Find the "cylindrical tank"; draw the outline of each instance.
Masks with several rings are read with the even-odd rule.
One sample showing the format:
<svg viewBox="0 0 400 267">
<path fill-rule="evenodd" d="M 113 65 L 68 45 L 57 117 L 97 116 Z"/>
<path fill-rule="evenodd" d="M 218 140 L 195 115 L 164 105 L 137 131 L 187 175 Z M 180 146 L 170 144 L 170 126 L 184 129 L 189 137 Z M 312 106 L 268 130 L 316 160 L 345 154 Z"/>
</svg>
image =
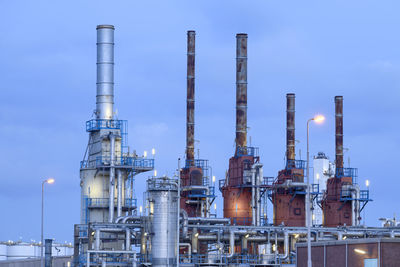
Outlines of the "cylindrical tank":
<svg viewBox="0 0 400 267">
<path fill-rule="evenodd" d="M 0 244 L 0 261 L 8 259 L 7 258 L 7 245 L 3 244 Z"/>
<path fill-rule="evenodd" d="M 7 259 L 10 260 L 27 258 L 31 258 L 36 256 L 35 253 L 35 246 L 31 244 L 25 243 L 18 243 L 20 244 L 13 245 L 9 245 L 7 249 Z"/>
<path fill-rule="evenodd" d="M 151 248 L 152 254 L 152 266 L 176 266 L 177 239 L 178 199 L 177 181 L 164 177 L 162 178 L 155 178 L 148 180 L 148 188 L 150 208 L 150 214 L 152 226 Z"/>
</svg>

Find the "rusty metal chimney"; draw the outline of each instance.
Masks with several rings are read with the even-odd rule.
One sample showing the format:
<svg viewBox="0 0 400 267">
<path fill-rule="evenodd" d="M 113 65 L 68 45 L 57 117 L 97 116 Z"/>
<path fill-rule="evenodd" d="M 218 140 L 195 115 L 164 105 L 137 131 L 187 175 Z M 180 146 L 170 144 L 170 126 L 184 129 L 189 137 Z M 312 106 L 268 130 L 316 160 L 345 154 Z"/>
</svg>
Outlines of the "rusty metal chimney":
<svg viewBox="0 0 400 267">
<path fill-rule="evenodd" d="M 341 168 L 343 168 L 343 97 L 341 96 L 336 96 L 335 99 L 335 134 L 336 156 L 335 161 L 336 165 L 336 169 Z"/>
<path fill-rule="evenodd" d="M 187 108 L 186 141 L 186 158 L 188 163 L 192 166 L 194 165 L 194 120 L 195 98 L 195 31 L 188 31 L 187 34 Z"/>
<path fill-rule="evenodd" d="M 286 153 L 288 164 L 290 161 L 292 165 L 293 164 L 295 159 L 295 94 L 291 93 L 286 94 L 287 104 L 287 120 L 286 135 L 287 149 Z"/>
<path fill-rule="evenodd" d="M 246 147 L 247 143 L 247 42 L 248 34 L 240 33 L 236 35 L 237 42 L 236 53 L 236 140 L 236 154 L 239 147 Z"/>
</svg>

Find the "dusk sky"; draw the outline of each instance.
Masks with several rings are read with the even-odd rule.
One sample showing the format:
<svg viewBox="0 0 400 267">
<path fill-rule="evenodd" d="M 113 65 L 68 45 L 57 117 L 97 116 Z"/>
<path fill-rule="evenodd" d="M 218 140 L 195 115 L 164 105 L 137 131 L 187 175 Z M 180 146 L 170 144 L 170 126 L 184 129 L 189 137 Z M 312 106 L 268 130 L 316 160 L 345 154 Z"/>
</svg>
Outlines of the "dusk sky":
<svg viewBox="0 0 400 267">
<path fill-rule="evenodd" d="M 73 224 L 79 223 L 80 207 L 79 163 L 83 158 L 88 139 L 84 123 L 92 117 L 95 106 L 96 80 L 96 24 L 115 24 L 115 106 L 119 119 L 129 120 L 129 146 L 139 154 L 156 148 L 156 168 L 159 175 L 173 175 L 177 167 L 177 159 L 185 152 L 186 86 L 186 30 L 196 30 L 196 99 L 195 122 L 196 155 L 199 148 L 200 158 L 209 160 L 217 179 L 223 179 L 234 150 L 235 122 L 235 34 L 241 32 L 248 33 L 248 123 L 251 145 L 259 147 L 265 176 L 275 176 L 284 166 L 285 145 L 286 93 L 296 93 L 296 139 L 300 141 L 296 146 L 297 158 L 306 159 L 306 121 L 318 113 L 327 116 L 323 125 L 312 124 L 310 131 L 310 156 L 323 151 L 334 161 L 334 95 L 344 95 L 344 130 L 345 164 L 359 169 L 358 183 L 363 187 L 366 179 L 370 179 L 371 201 L 365 210 L 367 226 L 378 226 L 380 217 L 400 216 L 398 193 L 400 178 L 397 172 L 400 145 L 399 124 L 400 104 L 400 1 L 339 1 L 112 1 L 4 1 L 0 2 L 0 78 L 1 103 L 0 108 L 0 165 L 2 174 L 0 180 L 0 240 L 40 240 L 41 182 L 48 177 L 54 177 L 56 182 L 45 187 L 45 238 L 55 238 L 58 242 L 73 241 Z M 148 173 L 136 176 L 136 193 L 140 206 Z M 222 199 L 218 191 L 218 213 L 222 217 Z"/>
</svg>

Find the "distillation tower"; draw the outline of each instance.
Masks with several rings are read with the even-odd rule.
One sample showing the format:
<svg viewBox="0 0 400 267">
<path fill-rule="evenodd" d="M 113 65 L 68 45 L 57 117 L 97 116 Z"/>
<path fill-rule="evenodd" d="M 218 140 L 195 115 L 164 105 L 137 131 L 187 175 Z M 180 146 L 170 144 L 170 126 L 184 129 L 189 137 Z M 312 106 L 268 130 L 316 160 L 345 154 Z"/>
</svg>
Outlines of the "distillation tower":
<svg viewBox="0 0 400 267">
<path fill-rule="evenodd" d="M 127 120 L 116 120 L 114 112 L 114 25 L 98 25 L 97 30 L 97 81 L 95 118 L 86 122 L 86 130 L 89 134 L 89 140 L 84 159 L 81 163 L 80 174 L 81 196 L 81 224 L 93 222 L 113 222 L 116 217 L 120 217 L 127 212 L 131 214 L 136 213 L 136 202 L 133 185 L 134 176 L 141 172 L 152 170 L 154 166 L 154 160 L 139 157 L 134 153 L 130 153 L 127 144 Z"/>
</svg>

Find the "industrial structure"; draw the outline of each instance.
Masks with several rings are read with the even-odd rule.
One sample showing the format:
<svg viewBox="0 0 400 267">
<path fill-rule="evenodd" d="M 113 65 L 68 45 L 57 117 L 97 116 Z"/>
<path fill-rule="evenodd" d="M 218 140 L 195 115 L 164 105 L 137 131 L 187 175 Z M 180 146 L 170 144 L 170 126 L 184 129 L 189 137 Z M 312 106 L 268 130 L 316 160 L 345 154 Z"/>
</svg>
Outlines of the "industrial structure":
<svg viewBox="0 0 400 267">
<path fill-rule="evenodd" d="M 133 182 L 136 174 L 154 169 L 154 160 L 141 157 L 130 151 L 127 145 L 126 121 L 116 120 L 113 111 L 114 98 L 113 79 L 113 40 L 114 26 L 101 25 L 97 27 L 98 64 L 96 117 L 88 122 L 86 128 L 89 133 L 89 143 L 81 168 L 82 203 L 80 224 L 75 225 L 74 238 L 74 266 L 288 266 L 304 262 L 304 255 L 300 260 L 296 252 L 296 244 L 304 243 L 307 239 L 305 196 L 309 189 L 314 203 L 321 205 L 324 216 L 322 226 L 311 226 L 311 243 L 374 238 L 384 238 L 395 239 L 400 237 L 400 229 L 393 227 L 367 227 L 359 225 L 359 213 L 369 200 L 368 190 L 357 190 L 354 172 L 343 167 L 343 135 L 342 98 L 336 96 L 336 175 L 328 179 L 326 191 L 320 192 L 318 182 L 309 187 L 304 182 L 305 162 L 295 158 L 295 94 L 287 94 L 286 141 L 286 165 L 276 178 L 264 177 L 257 147 L 247 147 L 247 34 L 241 33 L 236 35 L 236 133 L 234 154 L 229 160 L 229 168 L 224 179 L 218 181 L 224 203 L 223 218 L 211 216 L 210 207 L 215 198 L 211 171 L 207 160 L 196 159 L 194 151 L 195 109 L 195 31 L 187 31 L 187 103 L 185 164 L 171 177 L 149 177 L 144 195 L 145 206 L 143 213 L 137 214 Z M 268 199 L 273 203 L 273 224 L 268 223 L 266 206 Z M 300 244 L 297 248 L 299 255 L 304 253 Z"/>
<path fill-rule="evenodd" d="M 223 213 L 225 218 L 229 218 L 232 224 L 245 225 L 260 225 L 261 214 L 263 214 L 260 195 L 260 191 L 263 176 L 262 165 L 259 161 L 258 148 L 247 146 L 247 38 L 247 34 L 241 33 L 236 35 L 236 135 L 235 142 L 236 146 L 234 156 L 229 159 L 229 168 L 225 179 L 219 181 L 219 185 L 224 201 Z"/>
<path fill-rule="evenodd" d="M 305 161 L 303 160 L 296 160 L 295 155 L 295 94 L 286 94 L 287 102 L 286 131 L 286 167 L 278 173 L 278 176 L 276 180 L 273 184 L 273 189 L 271 193 L 271 197 L 274 208 L 274 215 L 273 222 L 275 226 L 279 225 L 292 226 L 306 226 L 305 220 L 306 216 L 305 203 L 306 183 L 304 183 Z"/>
<path fill-rule="evenodd" d="M 361 218 L 360 213 L 370 199 L 369 198 L 369 190 L 360 190 L 357 180 L 357 176 L 358 170 L 355 168 L 344 168 L 343 159 L 343 96 L 335 96 L 335 144 L 336 150 L 335 169 L 336 169 L 334 177 L 327 179 L 326 191 L 321 202 L 321 207 L 323 211 L 324 219 L 323 225 L 327 227 L 344 226 L 356 226 L 360 225 Z"/>
<path fill-rule="evenodd" d="M 319 191 L 319 195 L 314 199 L 312 215 L 312 219 L 313 225 L 323 225 L 323 213 L 322 208 L 320 205 L 323 196 L 326 191 L 326 184 L 328 179 L 334 175 L 335 171 L 335 167 L 334 163 L 330 162 L 326 154 L 322 152 L 318 152 L 318 153 L 313 159 L 313 184 L 317 184 Z"/>
<path fill-rule="evenodd" d="M 210 213 L 210 207 L 215 198 L 214 192 L 215 188 L 211 180 L 212 176 L 211 168 L 208 164 L 208 160 L 200 159 L 195 159 L 194 146 L 195 141 L 194 137 L 195 125 L 195 118 L 194 114 L 195 106 L 195 31 L 187 31 L 187 102 L 186 137 L 186 157 L 185 164 L 180 173 L 181 198 L 180 203 L 181 208 L 187 213 L 189 217 L 208 217 Z"/>
</svg>

